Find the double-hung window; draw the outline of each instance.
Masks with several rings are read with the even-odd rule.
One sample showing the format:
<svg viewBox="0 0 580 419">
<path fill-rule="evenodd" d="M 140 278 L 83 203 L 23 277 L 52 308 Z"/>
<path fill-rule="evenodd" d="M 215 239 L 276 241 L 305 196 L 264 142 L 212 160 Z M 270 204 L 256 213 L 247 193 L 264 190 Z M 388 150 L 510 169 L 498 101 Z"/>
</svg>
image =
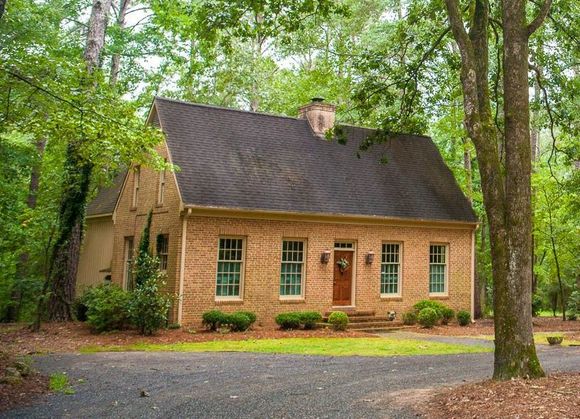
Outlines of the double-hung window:
<svg viewBox="0 0 580 419">
<path fill-rule="evenodd" d="M 447 294 L 447 257 L 448 249 L 447 245 L 436 244 L 430 245 L 429 266 L 429 294 Z"/>
<path fill-rule="evenodd" d="M 243 282 L 244 249 L 245 241 L 243 238 L 224 238 L 219 238 L 219 245 L 217 269 L 216 290 L 216 298 L 221 299 L 237 299 L 241 298 L 241 293 Z"/>
<path fill-rule="evenodd" d="M 401 260 L 400 256 L 401 246 L 397 243 L 382 243 L 381 268 L 381 295 L 386 296 L 399 296 L 401 293 Z"/>
<path fill-rule="evenodd" d="M 133 281 L 133 269 L 134 247 L 134 239 L 131 235 L 130 237 L 125 237 L 124 242 L 124 251 L 125 255 L 124 267 L 124 289 L 128 291 L 132 291 L 134 286 Z"/>
<path fill-rule="evenodd" d="M 159 259 L 159 269 L 163 271 L 167 271 L 168 261 L 168 242 L 169 238 L 167 234 L 161 234 L 157 236 L 157 255 Z"/>
<path fill-rule="evenodd" d="M 282 247 L 281 272 L 280 283 L 280 298 L 300 298 L 303 294 L 304 268 L 305 242 L 298 240 L 283 240 Z"/>
</svg>

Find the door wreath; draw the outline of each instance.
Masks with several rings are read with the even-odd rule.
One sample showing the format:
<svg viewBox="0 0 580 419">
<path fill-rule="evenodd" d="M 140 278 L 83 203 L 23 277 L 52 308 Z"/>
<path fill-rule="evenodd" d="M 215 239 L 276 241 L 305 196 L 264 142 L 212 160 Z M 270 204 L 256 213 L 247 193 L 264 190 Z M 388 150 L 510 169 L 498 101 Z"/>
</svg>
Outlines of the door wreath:
<svg viewBox="0 0 580 419">
<path fill-rule="evenodd" d="M 350 265 L 349 261 L 345 258 L 343 256 L 337 263 L 341 272 L 345 272 L 349 267 Z"/>
</svg>

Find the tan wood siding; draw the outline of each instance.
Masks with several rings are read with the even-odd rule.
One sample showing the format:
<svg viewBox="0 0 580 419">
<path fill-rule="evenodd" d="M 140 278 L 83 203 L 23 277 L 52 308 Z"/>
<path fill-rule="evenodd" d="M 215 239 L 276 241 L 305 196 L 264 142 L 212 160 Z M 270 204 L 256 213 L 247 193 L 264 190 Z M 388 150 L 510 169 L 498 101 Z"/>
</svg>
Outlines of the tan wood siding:
<svg viewBox="0 0 580 419">
<path fill-rule="evenodd" d="M 113 251 L 113 225 L 112 216 L 105 216 L 96 218 L 89 218 L 87 222 L 85 238 L 82 246 L 77 277 L 77 284 L 76 291 L 77 295 L 82 295 L 85 289 L 92 285 L 102 284 L 106 276 L 110 274 L 111 263 Z"/>
</svg>

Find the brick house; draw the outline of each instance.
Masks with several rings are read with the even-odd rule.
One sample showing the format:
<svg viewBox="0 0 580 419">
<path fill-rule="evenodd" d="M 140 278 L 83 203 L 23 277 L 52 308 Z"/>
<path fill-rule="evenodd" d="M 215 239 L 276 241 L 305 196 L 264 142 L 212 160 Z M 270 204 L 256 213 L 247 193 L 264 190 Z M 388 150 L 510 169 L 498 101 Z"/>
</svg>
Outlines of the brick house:
<svg viewBox="0 0 580 419">
<path fill-rule="evenodd" d="M 160 127 L 167 140 L 157 151 L 180 169 L 175 172 L 157 172 L 145 167 L 133 166 L 109 188 L 102 190 L 88 208 L 86 237 L 79 270 L 79 288 L 108 279 L 126 288 L 131 286 L 130 266 L 148 211 L 153 209 L 152 239 L 167 275 L 169 291 L 181 296 L 173 309 L 173 320 L 185 325 L 199 325 L 202 312 L 217 308 L 225 311 L 250 310 L 257 313 L 258 322 L 270 326 L 276 313 L 297 310 L 342 310 L 403 313 L 419 299 L 438 299 L 455 309 L 473 310 L 474 240 L 477 219 L 430 137 L 401 134 L 356 156 L 359 146 L 373 130 L 342 125 L 347 140 L 346 144 L 325 140 L 324 133 L 335 124 L 334 107 L 317 99 L 300 109 L 298 118 L 262 114 L 155 98 L 147 121 Z"/>
</svg>

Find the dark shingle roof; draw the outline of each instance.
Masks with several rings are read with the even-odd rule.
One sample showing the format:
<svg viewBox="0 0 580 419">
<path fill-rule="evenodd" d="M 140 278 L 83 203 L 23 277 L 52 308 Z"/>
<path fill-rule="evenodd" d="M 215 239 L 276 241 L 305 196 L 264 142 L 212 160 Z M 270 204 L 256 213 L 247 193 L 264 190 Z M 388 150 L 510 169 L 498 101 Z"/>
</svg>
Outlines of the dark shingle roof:
<svg viewBox="0 0 580 419">
<path fill-rule="evenodd" d="M 111 185 L 100 189 L 95 198 L 91 201 L 87 207 L 87 215 L 90 216 L 97 215 L 112 214 L 115 208 L 117 200 L 123 184 L 126 173 L 126 170 L 122 170 L 114 179 Z"/>
<path fill-rule="evenodd" d="M 402 218 L 475 222 L 476 218 L 469 204 L 431 139 L 423 136 L 400 135 L 361 154 L 361 158 L 356 157 L 358 146 L 373 131 L 366 128 L 344 127 L 349 137 L 346 145 L 326 141 L 314 136 L 307 120 L 241 111 L 156 98 L 155 107 L 174 162 L 180 169 L 176 174 L 184 205 L 293 212 L 397 217 Z M 383 157 L 387 157 L 388 163 L 380 164 Z"/>
</svg>

